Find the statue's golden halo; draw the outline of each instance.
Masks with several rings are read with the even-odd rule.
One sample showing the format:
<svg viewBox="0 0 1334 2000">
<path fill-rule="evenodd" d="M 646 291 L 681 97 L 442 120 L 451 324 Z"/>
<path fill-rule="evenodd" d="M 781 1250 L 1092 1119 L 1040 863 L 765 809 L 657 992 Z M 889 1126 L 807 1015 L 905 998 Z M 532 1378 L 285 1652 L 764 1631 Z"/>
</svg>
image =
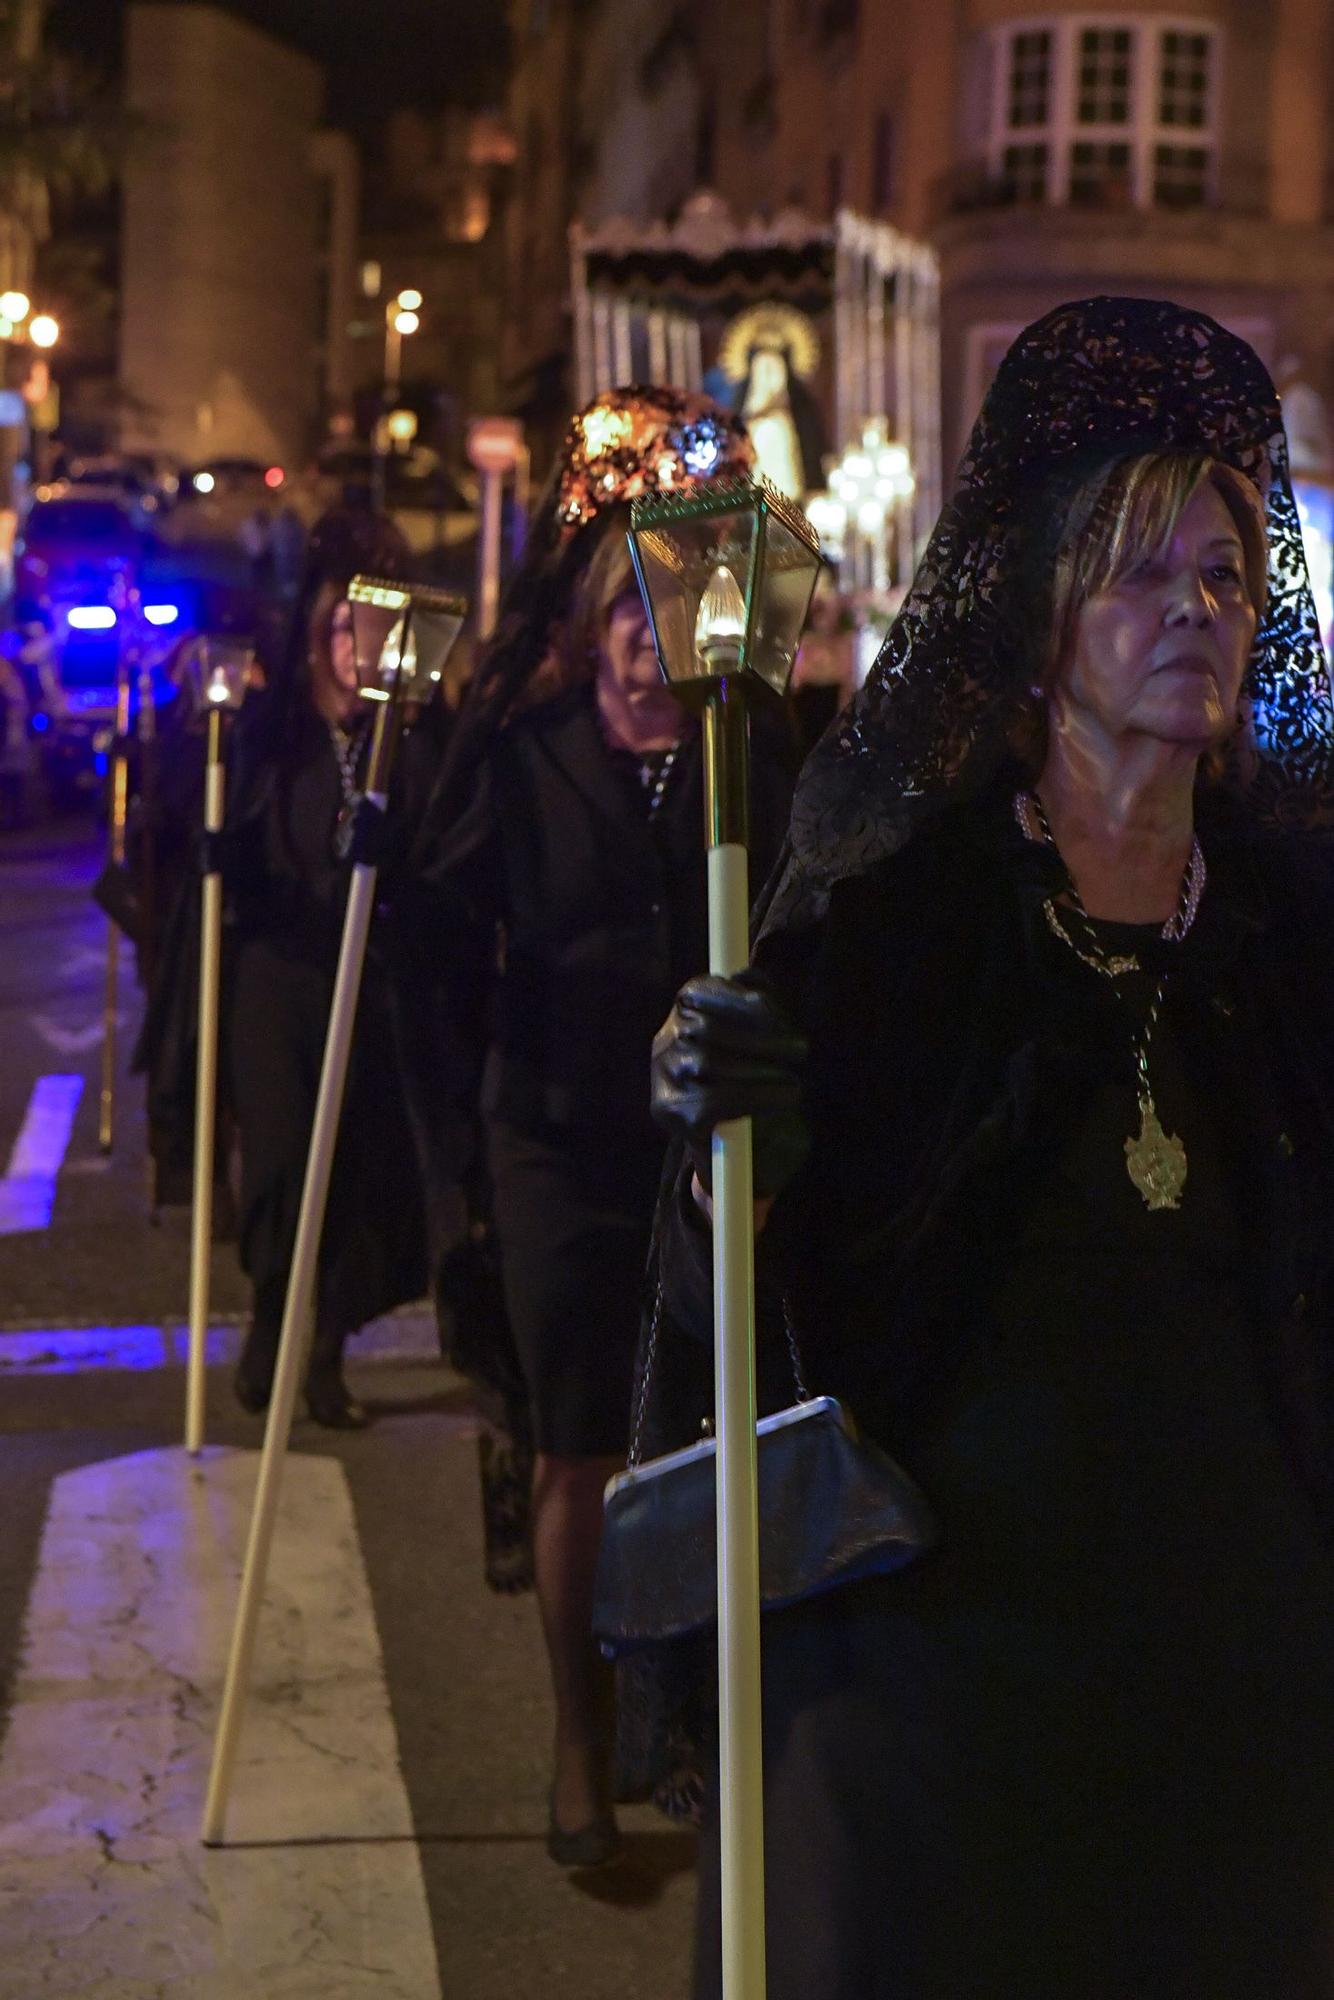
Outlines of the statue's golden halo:
<svg viewBox="0 0 1334 2000">
<path fill-rule="evenodd" d="M 745 378 L 751 354 L 756 349 L 775 351 L 788 349 L 793 371 L 802 378 L 810 378 L 818 365 L 821 351 L 819 335 L 811 319 L 796 308 L 778 303 L 765 303 L 748 308 L 734 317 L 724 329 L 718 352 L 718 363 L 731 382 L 739 382 Z"/>
</svg>

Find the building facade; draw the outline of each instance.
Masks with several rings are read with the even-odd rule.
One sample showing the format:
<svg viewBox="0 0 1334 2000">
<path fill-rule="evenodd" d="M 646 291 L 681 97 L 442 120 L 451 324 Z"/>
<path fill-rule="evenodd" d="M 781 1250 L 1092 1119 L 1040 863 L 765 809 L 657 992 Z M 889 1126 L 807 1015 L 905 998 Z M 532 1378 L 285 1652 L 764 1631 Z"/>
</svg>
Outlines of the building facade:
<svg viewBox="0 0 1334 2000">
<path fill-rule="evenodd" d="M 696 0 L 651 9 L 640 0 L 515 0 L 513 12 L 518 185 L 510 237 L 511 307 L 506 366 L 516 382 L 570 347 L 558 246 L 571 219 L 670 219 L 699 184 L 712 185 L 740 222 L 798 208 L 818 218 L 845 208 L 887 222 L 937 251 L 941 283 L 941 404 L 946 464 L 955 460 L 999 355 L 1018 329 L 1059 301 L 1101 291 L 1172 297 L 1216 315 L 1255 343 L 1287 395 L 1313 475 L 1332 474 L 1324 413 L 1334 389 L 1334 193 L 1328 109 L 1334 101 L 1334 7 L 1326 0 L 1186 0 L 1167 6 L 1131 0 L 1101 8 L 1038 0 L 730 0 L 726 9 Z"/>
<path fill-rule="evenodd" d="M 222 456 L 299 463 L 318 435 L 322 401 L 351 382 L 353 364 L 343 345 L 355 302 L 356 162 L 347 144 L 319 134 L 324 78 L 318 64 L 216 6 L 135 4 L 129 12 L 125 69 L 126 102 L 142 131 L 123 171 L 120 373 L 128 401 L 122 440 L 127 447 L 168 452 L 187 462 Z"/>
</svg>

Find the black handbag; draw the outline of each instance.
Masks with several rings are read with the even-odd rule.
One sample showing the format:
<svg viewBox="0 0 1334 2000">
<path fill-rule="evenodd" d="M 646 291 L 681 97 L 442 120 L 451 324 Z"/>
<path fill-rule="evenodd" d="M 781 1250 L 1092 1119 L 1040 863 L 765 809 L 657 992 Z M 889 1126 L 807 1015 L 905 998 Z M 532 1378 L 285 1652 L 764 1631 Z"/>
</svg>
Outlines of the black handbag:
<svg viewBox="0 0 1334 2000">
<path fill-rule="evenodd" d="M 778 1609 L 863 1577 L 898 1570 L 936 1544 L 939 1534 L 928 1503 L 913 1481 L 884 1451 L 858 1436 L 847 1411 L 832 1396 L 809 1397 L 786 1301 L 783 1310 L 799 1401 L 757 1423 L 761 1609 Z M 716 1475 L 716 1441 L 711 1437 L 648 1462 L 639 1462 L 639 1447 L 662 1306 L 659 1289 L 646 1357 L 629 1467 L 608 1482 L 593 1618 L 594 1635 L 607 1658 L 707 1630 L 717 1622 Z"/>
</svg>

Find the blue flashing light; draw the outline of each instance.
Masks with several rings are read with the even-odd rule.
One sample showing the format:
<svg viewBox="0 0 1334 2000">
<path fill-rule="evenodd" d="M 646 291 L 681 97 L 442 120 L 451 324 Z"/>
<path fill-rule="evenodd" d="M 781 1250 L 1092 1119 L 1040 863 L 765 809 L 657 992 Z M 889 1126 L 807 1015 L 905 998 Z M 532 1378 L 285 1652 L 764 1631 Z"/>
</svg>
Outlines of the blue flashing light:
<svg viewBox="0 0 1334 2000">
<path fill-rule="evenodd" d="M 31 717 L 31 727 L 35 733 L 44 733 L 50 728 L 50 718 L 46 713 L 39 711 Z"/>
<path fill-rule="evenodd" d="M 143 609 L 143 615 L 148 623 L 157 627 L 165 627 L 175 624 L 180 616 L 180 608 L 176 604 L 168 603 L 146 604 Z"/>
<path fill-rule="evenodd" d="M 96 751 L 93 760 L 95 773 L 100 777 L 106 775 L 109 767 L 109 760 L 106 751 Z"/>
<path fill-rule="evenodd" d="M 84 631 L 107 631 L 116 625 L 117 617 L 115 610 L 106 604 L 71 608 L 68 613 L 68 623 L 72 629 Z"/>
</svg>

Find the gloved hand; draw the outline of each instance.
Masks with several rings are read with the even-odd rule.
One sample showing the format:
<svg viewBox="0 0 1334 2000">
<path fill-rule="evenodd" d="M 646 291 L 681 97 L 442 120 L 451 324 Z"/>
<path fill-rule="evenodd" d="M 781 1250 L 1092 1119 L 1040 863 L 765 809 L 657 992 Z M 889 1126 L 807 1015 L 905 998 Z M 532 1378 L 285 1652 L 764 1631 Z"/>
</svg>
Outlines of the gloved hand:
<svg viewBox="0 0 1334 2000">
<path fill-rule="evenodd" d="M 811 1141 L 800 1105 L 807 1044 L 758 973 L 746 970 L 731 978 L 698 976 L 685 983 L 654 1041 L 651 1062 L 651 1111 L 656 1123 L 685 1142 L 702 1185 L 711 1192 L 711 1134 L 717 1123 L 745 1116 L 752 1118 L 755 1192 L 757 1199 L 771 1199 L 800 1168 Z"/>
</svg>

